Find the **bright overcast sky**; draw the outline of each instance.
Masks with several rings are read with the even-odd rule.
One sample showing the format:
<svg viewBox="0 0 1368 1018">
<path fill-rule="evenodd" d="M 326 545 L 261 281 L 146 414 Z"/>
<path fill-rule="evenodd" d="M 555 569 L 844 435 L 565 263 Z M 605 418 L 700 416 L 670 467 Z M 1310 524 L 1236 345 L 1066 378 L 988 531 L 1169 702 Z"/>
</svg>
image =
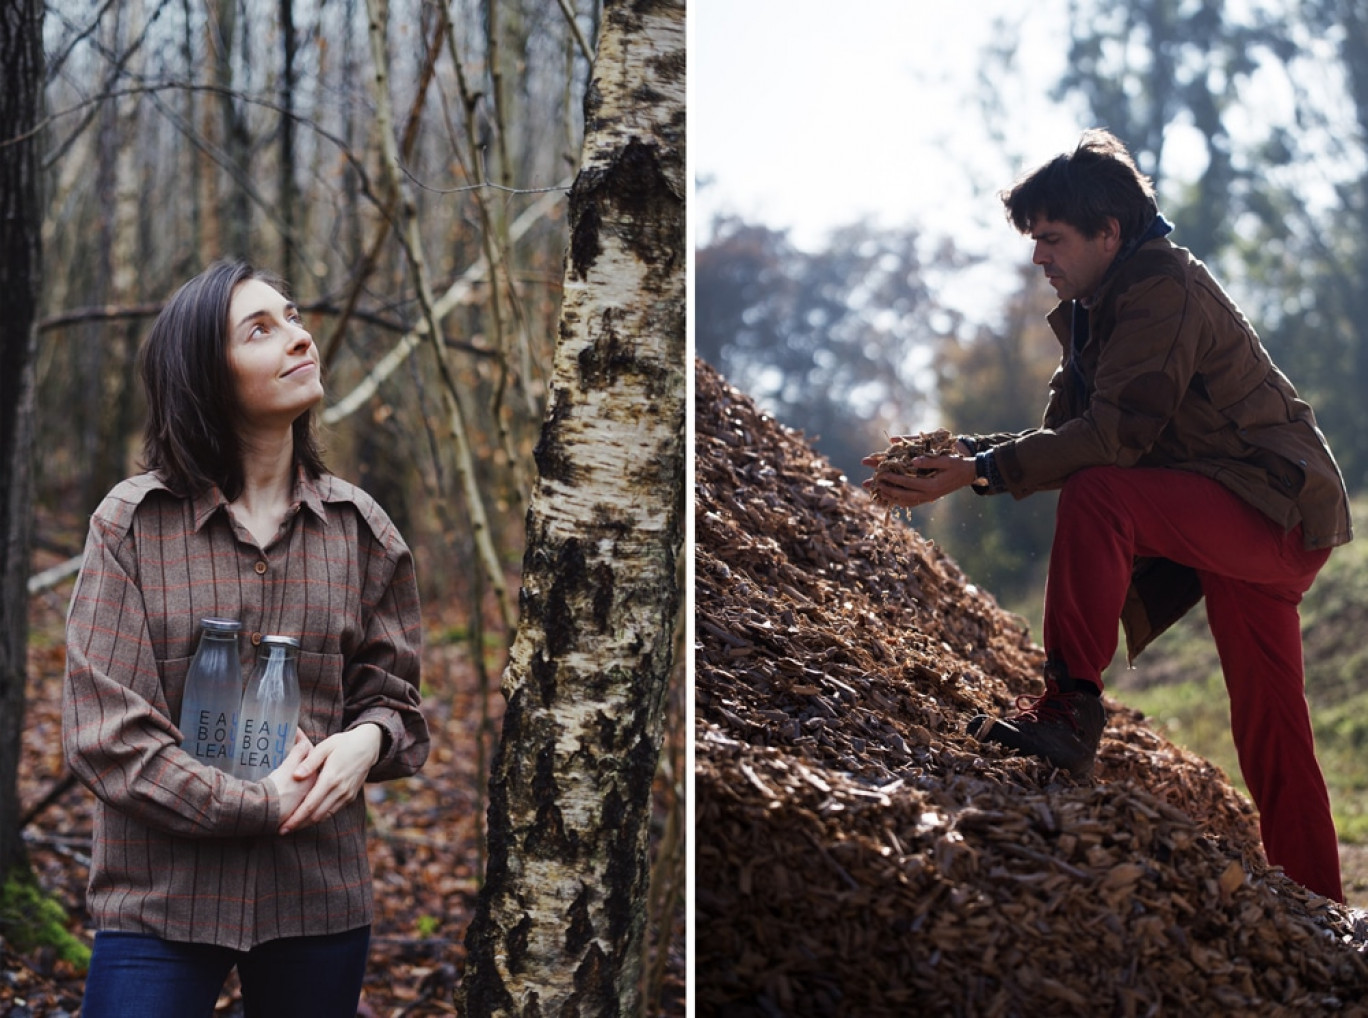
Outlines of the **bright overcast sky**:
<svg viewBox="0 0 1368 1018">
<path fill-rule="evenodd" d="M 995 194 L 1022 169 L 1072 147 L 1085 125 L 1045 95 L 1061 71 L 1068 44 L 1064 0 L 962 0 L 950 3 L 909 0 L 690 0 L 689 145 L 696 179 L 704 184 L 693 196 L 692 220 L 700 243 L 715 212 L 730 212 L 775 228 L 787 228 L 798 245 L 815 249 L 831 229 L 867 218 L 877 226 L 915 226 L 934 236 L 952 234 L 971 252 L 1003 244 L 1017 257 L 1029 258 L 1028 246 L 1007 226 Z M 975 93 L 981 50 L 1004 15 L 1020 31 L 1020 62 L 1035 72 L 1034 81 L 1018 80 L 1002 98 L 1010 117 L 1005 125 L 986 125 Z M 992 126 L 1005 131 L 1012 156 L 990 140 Z"/>
</svg>

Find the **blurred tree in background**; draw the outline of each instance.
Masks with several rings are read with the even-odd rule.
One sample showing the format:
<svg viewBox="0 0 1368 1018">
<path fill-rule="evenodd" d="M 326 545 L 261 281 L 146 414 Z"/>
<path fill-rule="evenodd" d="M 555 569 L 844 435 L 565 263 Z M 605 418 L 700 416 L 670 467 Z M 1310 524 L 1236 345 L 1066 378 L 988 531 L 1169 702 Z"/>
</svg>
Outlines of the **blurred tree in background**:
<svg viewBox="0 0 1368 1018">
<path fill-rule="evenodd" d="M 1276 361 L 1316 410 L 1352 492 L 1368 487 L 1368 285 L 1368 10 L 1360 0 L 1274 0 L 1253 4 L 1218 0 L 1071 0 L 1062 33 L 1070 57 L 1052 96 L 1079 110 L 1079 129 L 1105 125 L 1123 139 L 1158 188 L 1161 208 L 1176 225 L 1172 239 L 1209 263 L 1255 326 Z M 962 433 L 1025 429 L 1039 424 L 1048 378 L 1061 353 L 1042 321 L 1053 300 L 1023 244 L 1021 285 L 993 307 L 977 306 L 973 322 L 940 308 L 942 285 L 972 261 L 937 239 L 904 230 L 916 299 L 879 306 L 884 290 L 864 285 L 855 242 L 892 233 L 866 224 L 831 238 L 821 252 L 796 251 L 782 230 L 728 219 L 697 253 L 698 351 L 786 424 L 823 436 L 819 445 L 856 483 L 865 476 L 857 453 L 882 447 L 885 433 L 938 424 Z M 917 526 L 943 543 L 971 576 L 1010 603 L 1039 589 L 1052 531 L 1052 497 L 1024 501 L 964 496 L 912 515 Z M 999 23 L 981 60 L 978 101 L 983 130 L 1006 152 L 1009 134 L 1004 97 L 1028 85 L 1013 19 L 1033 16 L 1024 9 Z M 863 384 L 890 396 L 867 402 L 855 397 Z M 863 325 L 883 322 L 872 343 Z"/>
<path fill-rule="evenodd" d="M 695 352 L 787 425 L 802 430 L 823 454 L 855 481 L 864 475 L 860 457 L 885 446 L 889 435 L 908 429 L 927 397 L 926 356 L 948 318 L 937 308 L 924 272 L 916 232 L 877 229 L 861 223 L 835 232 L 824 250 L 811 254 L 793 246 L 786 233 L 728 218 L 713 224 L 713 240 L 695 254 Z"/>
<path fill-rule="evenodd" d="M 1020 271 L 1020 288 L 1009 297 L 1001 324 L 979 326 L 967 341 L 950 335 L 941 346 L 936 361 L 936 387 L 942 425 L 960 435 L 1021 431 L 1039 425 L 1045 408 L 1049 378 L 1059 363 L 1060 345 L 1043 318 L 1053 305 L 1053 296 L 1038 285 L 1038 269 L 1025 263 Z M 1055 492 L 1043 492 L 1019 502 L 1009 496 L 955 497 L 910 514 L 917 528 L 940 543 L 968 574 L 1009 607 L 1028 601 L 1042 587 L 1053 530 Z"/>
</svg>

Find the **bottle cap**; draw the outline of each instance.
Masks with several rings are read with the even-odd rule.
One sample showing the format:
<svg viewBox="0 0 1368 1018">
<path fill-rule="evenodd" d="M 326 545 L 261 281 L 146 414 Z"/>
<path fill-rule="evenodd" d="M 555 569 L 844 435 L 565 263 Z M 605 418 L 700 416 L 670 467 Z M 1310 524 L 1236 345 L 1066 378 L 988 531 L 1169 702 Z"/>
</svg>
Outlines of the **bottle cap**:
<svg viewBox="0 0 1368 1018">
<path fill-rule="evenodd" d="M 275 634 L 262 636 L 262 645 L 286 646 L 298 649 L 300 646 L 300 640 L 293 637 Z"/>
<path fill-rule="evenodd" d="M 201 622 L 202 628 L 208 631 L 228 633 L 236 633 L 241 630 L 242 626 L 238 620 L 217 618 L 203 618 Z"/>
</svg>

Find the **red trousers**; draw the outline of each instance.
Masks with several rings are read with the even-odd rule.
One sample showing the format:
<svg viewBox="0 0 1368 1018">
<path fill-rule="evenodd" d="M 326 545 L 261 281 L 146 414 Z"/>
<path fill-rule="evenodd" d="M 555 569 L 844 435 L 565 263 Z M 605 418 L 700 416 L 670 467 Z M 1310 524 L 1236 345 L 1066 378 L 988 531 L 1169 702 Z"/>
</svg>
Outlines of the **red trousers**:
<svg viewBox="0 0 1368 1018">
<path fill-rule="evenodd" d="M 1304 683 L 1299 602 L 1330 553 L 1303 549 L 1301 527 L 1287 532 L 1215 481 L 1179 470 L 1102 467 L 1082 470 L 1067 481 L 1059 499 L 1044 607 L 1044 643 L 1049 658 L 1064 662 L 1071 677 L 1098 683 L 1118 644 L 1118 623 L 1136 557 L 1162 557 L 1195 568 L 1202 582 L 1210 628 L 1219 656 L 1230 701 L 1232 732 L 1242 773 L 1260 814 L 1262 840 L 1269 860 L 1316 893 L 1342 901 L 1338 848 L 1326 786 L 1316 758 Z"/>
</svg>

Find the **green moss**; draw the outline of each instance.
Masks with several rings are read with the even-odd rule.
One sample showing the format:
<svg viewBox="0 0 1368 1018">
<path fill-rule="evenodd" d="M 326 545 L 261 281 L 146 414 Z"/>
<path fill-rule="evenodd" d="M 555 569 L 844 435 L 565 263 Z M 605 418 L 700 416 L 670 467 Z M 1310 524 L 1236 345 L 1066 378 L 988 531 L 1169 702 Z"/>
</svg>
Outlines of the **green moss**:
<svg viewBox="0 0 1368 1018">
<path fill-rule="evenodd" d="M 69 931 L 67 914 L 58 902 L 46 893 L 26 874 L 13 874 L 0 889 L 0 931 L 16 950 L 25 953 L 43 947 L 52 947 L 60 958 L 83 972 L 89 967 L 90 949 Z"/>
</svg>

